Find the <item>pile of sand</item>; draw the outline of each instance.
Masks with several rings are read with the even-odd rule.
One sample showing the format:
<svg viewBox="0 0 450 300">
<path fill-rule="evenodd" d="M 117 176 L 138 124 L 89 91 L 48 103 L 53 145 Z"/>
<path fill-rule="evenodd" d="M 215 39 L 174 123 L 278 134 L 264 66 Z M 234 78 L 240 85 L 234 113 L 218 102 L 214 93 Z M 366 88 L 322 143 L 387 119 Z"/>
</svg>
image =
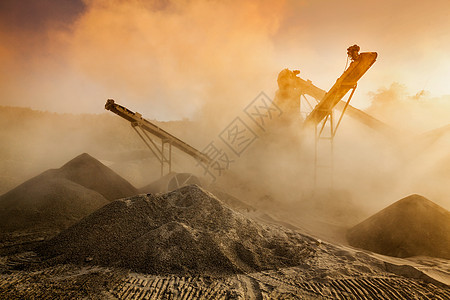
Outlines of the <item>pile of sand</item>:
<svg viewBox="0 0 450 300">
<path fill-rule="evenodd" d="M 0 197 L 0 229 L 4 232 L 10 232 L 20 230 L 40 231 L 45 230 L 59 230 L 64 229 L 106 204 L 117 197 L 123 197 L 137 194 L 136 189 L 123 179 L 98 161 L 87 154 L 82 154 L 69 162 L 59 169 L 49 170 L 27 181 Z"/>
<path fill-rule="evenodd" d="M 86 261 L 100 265 L 125 267 L 136 271 L 157 274 L 173 273 L 178 274 L 226 274 L 238 272 L 248 272 L 302 264 L 311 254 L 310 239 L 297 233 L 279 227 L 263 225 L 234 211 L 212 195 L 196 185 L 191 185 L 163 195 L 142 195 L 115 201 L 98 210 L 44 244 L 38 251 L 49 257 L 55 257 L 56 262 L 67 262 L 82 263 Z"/>
<path fill-rule="evenodd" d="M 127 181 L 87 153 L 83 153 L 67 163 L 58 170 L 58 175 L 69 180 L 79 184 L 87 188 L 95 191 L 103 195 L 107 200 L 113 200 L 138 194 L 138 190 Z"/>
<path fill-rule="evenodd" d="M 406 257 L 423 255 L 450 259 L 450 212 L 439 206 L 427 199 L 419 195 L 412 195 L 398 201 L 359 224 L 350 229 L 347 234 L 348 241 L 350 245 L 386 255 L 400 257 Z"/>
<path fill-rule="evenodd" d="M 49 170 L 31 179 L 5 194 L 0 197 L 0 228 L 4 231 L 13 231 L 18 230 L 43 228 L 52 229 L 63 229 L 74 223 L 95 210 L 110 202 L 97 192 L 96 192 L 64 178 L 60 178 L 55 170 Z"/>
</svg>

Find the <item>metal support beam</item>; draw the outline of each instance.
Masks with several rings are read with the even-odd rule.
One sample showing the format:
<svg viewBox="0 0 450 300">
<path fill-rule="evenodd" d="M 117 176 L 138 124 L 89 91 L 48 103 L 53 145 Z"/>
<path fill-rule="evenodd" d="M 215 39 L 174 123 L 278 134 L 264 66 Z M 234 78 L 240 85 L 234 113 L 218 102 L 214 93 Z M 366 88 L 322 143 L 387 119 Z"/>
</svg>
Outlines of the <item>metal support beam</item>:
<svg viewBox="0 0 450 300">
<path fill-rule="evenodd" d="M 357 86 L 356 85 L 352 87 L 352 91 L 343 109 L 342 110 L 341 115 L 339 119 L 335 129 L 334 130 L 333 138 L 339 126 L 346 111 L 353 96 Z"/>
<path fill-rule="evenodd" d="M 139 126 L 137 126 L 132 124 L 132 126 L 135 131 L 143 141 L 146 145 L 151 151 L 157 159 L 161 162 L 161 158 L 160 157 L 148 142 L 144 137 L 144 136 L 135 128 Z M 157 151 L 158 149 L 152 140 L 149 137 L 148 141 L 149 140 L 155 148 Z"/>
<path fill-rule="evenodd" d="M 319 170 L 323 170 L 322 175 L 326 174 L 325 170 L 328 170 L 328 174 L 327 174 L 329 186 L 333 188 L 333 175 L 334 163 L 333 159 L 334 155 L 334 138 L 335 132 L 333 111 L 330 111 L 326 116 L 320 123 L 315 126 L 315 143 L 314 166 L 314 185 L 317 189 L 318 185 L 319 177 L 323 178 L 326 176 L 320 176 Z M 328 161 L 324 161 L 323 157 L 319 157 L 319 153 L 320 149 L 324 150 L 323 144 L 326 143 L 329 150 Z"/>
<path fill-rule="evenodd" d="M 355 85 L 350 89 L 352 90 L 346 103 L 344 108 L 341 113 L 338 121 L 336 126 L 334 120 L 334 115 L 333 113 L 334 109 L 328 110 L 323 120 L 315 126 L 315 152 L 314 163 L 315 167 L 314 174 L 314 184 L 316 188 L 318 185 L 318 170 L 323 168 L 329 169 L 330 173 L 330 187 L 333 188 L 334 158 L 334 138 L 343 118 L 345 112 L 353 96 L 357 86 Z M 328 164 L 324 163 L 320 164 L 319 161 L 319 143 L 324 140 L 329 141 L 330 155 Z M 324 131 L 328 124 L 329 130 L 329 136 L 324 136 Z"/>
<path fill-rule="evenodd" d="M 168 168 L 168 173 L 172 172 L 171 171 L 172 159 L 172 145 L 171 141 L 166 139 L 166 140 L 161 139 L 161 159 L 162 157 L 161 166 L 161 176 L 165 175 L 164 174 L 164 165 L 167 164 Z M 166 158 L 165 151 L 165 145 L 168 144 L 168 154 Z"/>
<path fill-rule="evenodd" d="M 202 162 L 207 163 L 211 163 L 211 159 L 205 154 L 186 143 L 174 136 L 169 133 L 158 126 L 145 119 L 138 113 L 130 110 L 120 105 L 116 104 L 113 99 L 108 99 L 105 105 L 105 109 L 109 110 L 114 113 L 120 116 L 133 124 L 137 125 L 141 128 L 143 132 L 147 131 L 149 133 L 158 138 L 163 139 L 169 140 L 173 146 L 177 148 L 196 159 Z"/>
<path fill-rule="evenodd" d="M 310 102 L 312 102 L 305 94 L 301 94 L 300 97 L 300 114 L 303 119 L 307 119 L 306 118 L 311 112 L 318 103 L 319 102 L 316 98 L 312 98 L 316 101 L 312 103 Z"/>
<path fill-rule="evenodd" d="M 105 105 L 105 109 L 109 110 L 130 122 L 133 128 L 146 145 L 160 162 L 161 166 L 161 176 L 164 176 L 165 165 L 168 165 L 168 172 L 171 172 L 172 158 L 172 145 L 187 154 L 199 161 L 207 164 L 211 164 L 211 159 L 205 154 L 167 132 L 158 126 L 143 118 L 138 112 L 134 112 L 120 105 L 116 104 L 113 99 L 108 99 Z M 150 135 L 160 139 L 161 141 L 161 147 L 154 142 Z M 165 144 L 169 145 L 167 150 L 169 152 L 166 154 Z"/>
<path fill-rule="evenodd" d="M 160 163 L 161 172 L 161 176 L 164 176 L 165 166 L 166 164 L 168 167 L 168 173 L 170 173 L 172 168 L 171 169 L 172 163 L 172 144 L 170 140 L 161 138 L 161 147 L 159 148 L 157 144 L 153 140 L 138 123 L 132 123 L 131 125 L 135 131 L 143 141 Z M 167 156 L 165 153 L 165 144 L 169 144 Z M 136 128 L 140 128 L 140 132 L 138 129 Z"/>
<path fill-rule="evenodd" d="M 304 122 L 304 126 L 316 125 L 324 119 L 330 110 L 334 108 L 348 92 L 351 89 L 355 86 L 359 79 L 360 79 L 376 60 L 377 53 L 373 52 L 365 52 L 360 54 L 356 60 L 352 61 L 350 65 L 338 79 L 331 89 L 325 94 L 318 104 L 308 116 Z"/>
</svg>

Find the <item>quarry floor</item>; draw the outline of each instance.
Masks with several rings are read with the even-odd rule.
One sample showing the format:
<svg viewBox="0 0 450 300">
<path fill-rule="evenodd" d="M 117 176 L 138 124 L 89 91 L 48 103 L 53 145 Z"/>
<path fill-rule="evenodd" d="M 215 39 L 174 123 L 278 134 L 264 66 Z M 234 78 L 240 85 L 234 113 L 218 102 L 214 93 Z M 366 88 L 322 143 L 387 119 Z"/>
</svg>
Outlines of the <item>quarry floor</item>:
<svg viewBox="0 0 450 300">
<path fill-rule="evenodd" d="M 321 254 L 307 265 L 250 273 L 236 274 L 224 276 L 194 276 L 156 275 L 137 273 L 125 269 L 90 265 L 88 261 L 83 265 L 63 264 L 51 265 L 41 259 L 35 252 L 27 250 L 32 244 L 22 246 L 11 251 L 11 246 L 4 247 L 0 261 L 0 299 L 6 299 L 443 299 L 450 299 L 450 286 L 444 283 L 448 280 L 449 268 L 448 261 L 424 257 L 411 260 L 384 257 L 377 257 L 385 264 L 386 272 L 371 271 L 371 264 L 357 263 L 364 260 L 371 261 L 374 255 L 344 247 L 337 248 L 326 243 L 319 245 Z M 420 266 L 425 271 L 427 264 L 429 273 L 419 272 Z M 347 264 L 352 265 L 352 269 L 342 268 Z M 355 267 L 362 269 L 359 274 L 355 273 Z M 437 281 L 440 273 L 443 277 Z"/>
</svg>

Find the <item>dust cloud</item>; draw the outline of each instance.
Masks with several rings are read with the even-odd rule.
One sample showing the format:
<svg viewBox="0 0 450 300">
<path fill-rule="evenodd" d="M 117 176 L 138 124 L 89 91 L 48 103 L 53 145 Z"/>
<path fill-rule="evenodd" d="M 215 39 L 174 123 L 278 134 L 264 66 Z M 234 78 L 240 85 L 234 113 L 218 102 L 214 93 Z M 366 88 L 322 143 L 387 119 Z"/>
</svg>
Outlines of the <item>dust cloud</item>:
<svg viewBox="0 0 450 300">
<path fill-rule="evenodd" d="M 410 134 L 419 134 L 448 125 L 450 120 L 448 113 L 450 110 L 450 95 L 446 95 L 438 97 L 431 96 L 429 92 L 424 90 L 419 90 L 411 94 L 406 86 L 399 83 L 393 83 L 388 87 L 381 88 L 374 92 L 369 93 L 371 104 L 366 111 L 375 117 L 389 124 L 399 130 L 403 130 Z"/>
<path fill-rule="evenodd" d="M 230 190 L 235 189 L 237 194 L 243 192 L 248 199 L 253 199 L 253 204 L 272 210 L 281 204 L 294 206 L 296 215 L 301 215 L 301 210 L 319 214 L 342 224 L 350 225 L 370 215 L 407 195 L 418 193 L 428 197 L 441 206 L 448 208 L 450 204 L 448 197 L 450 190 L 445 183 L 450 178 L 449 161 L 450 137 L 448 112 L 450 108 L 448 97 L 431 97 L 422 91 L 410 95 L 404 86 L 395 83 L 389 87 L 370 94 L 371 105 L 366 111 L 391 127 L 393 136 L 387 136 L 362 124 L 346 115 L 337 133 L 332 151 L 329 141 L 323 140 L 318 143 L 318 163 L 319 168 L 315 169 L 314 128 L 302 132 L 300 120 L 272 122 L 270 129 L 261 135 L 261 139 L 232 167 L 230 173 L 240 180 L 231 180 Z M 286 114 L 282 117 L 293 117 Z M 336 111 L 335 118 L 340 115 Z M 364 78 L 360 81 L 364 84 Z"/>
<path fill-rule="evenodd" d="M 2 60 L 11 72 L 2 76 L 6 90 L 2 91 L 4 104 L 67 112 L 100 112 L 102 107 L 98 103 L 99 99 L 113 98 L 145 112 L 148 117 L 162 120 L 192 118 L 197 114 L 216 114 L 218 119 L 227 117 L 233 113 L 237 103 L 245 103 L 253 99 L 272 77 L 271 70 L 276 70 L 273 60 L 273 46 L 271 38 L 277 31 L 284 7 L 284 1 L 240 1 L 230 5 L 224 2 L 210 1 L 85 1 L 81 13 L 68 20 L 66 26 L 44 25 L 36 36 L 28 30 L 16 29 L 17 35 L 10 34 L 11 25 L 2 26 L 1 37 L 10 46 L 3 46 L 0 51 Z"/>
<path fill-rule="evenodd" d="M 405 196 L 414 193 L 423 195 L 445 208 L 449 207 L 447 182 L 450 175 L 448 168 L 449 154 L 449 133 L 445 114 L 439 118 L 439 107 L 445 107 L 445 98 L 441 104 L 423 95 L 421 100 L 407 94 L 400 86 L 394 85 L 390 88 L 372 94 L 372 105 L 367 111 L 393 127 L 399 139 L 390 139 L 345 115 L 335 139 L 332 157 L 329 143 L 325 140 L 320 142 L 318 164 L 328 166 L 317 171 L 319 189 L 314 190 L 314 130 L 301 131 L 301 120 L 285 119 L 283 115 L 269 123 L 264 132 L 255 125 L 251 127 L 258 135 L 258 139 L 239 157 L 234 157 L 234 161 L 216 184 L 222 186 L 232 195 L 256 207 L 269 211 L 284 209 L 301 219 L 304 214 L 319 216 L 345 226 L 352 226 L 362 219 Z M 76 155 L 87 152 L 95 156 L 137 187 L 141 187 L 157 179 L 159 175 L 159 165 L 127 122 L 114 115 L 77 115 L 42 112 L 26 109 L 2 107 L 2 128 L 9 129 L 2 132 L 2 171 L 2 188 L 4 192 L 47 169 L 58 167 Z M 183 121 L 158 123 L 163 128 L 200 149 L 216 137 L 220 131 L 211 130 L 211 135 L 198 135 L 203 132 L 204 122 Z M 176 154 L 174 170 L 180 172 L 191 172 L 201 176 L 204 171 L 193 163 L 185 164 L 186 156 Z M 434 123 L 440 130 L 429 131 L 429 122 L 422 123 L 405 112 L 410 102 L 409 109 L 423 112 L 420 117 Z M 213 118 L 205 118 L 206 122 L 214 122 Z"/>
<path fill-rule="evenodd" d="M 420 89 L 410 93 L 411 88 L 392 82 L 403 75 L 408 83 L 424 80 L 423 76 L 412 81 L 405 74 L 405 63 L 420 56 L 420 66 L 425 66 L 427 58 L 440 57 L 436 46 L 440 45 L 439 32 L 425 26 L 417 37 L 417 47 L 402 62 L 395 39 L 400 36 L 405 45 L 411 45 L 411 39 L 404 36 L 405 25 L 393 28 L 389 34 L 375 26 L 384 17 L 377 8 L 375 12 L 366 11 L 354 17 L 373 16 L 350 37 L 330 40 L 326 32 L 336 25 L 332 22 L 318 22 L 318 14 L 304 15 L 309 11 L 317 12 L 318 4 L 293 3 L 289 1 L 241 1 L 232 3 L 213 1 L 111 1 L 92 0 L 83 2 L 75 14 L 61 14 L 63 19 L 39 23 L 38 27 L 11 27 L 12 18 L 3 20 L 0 32 L 0 61 L 8 71 L 0 74 L 2 105 L 30 107 L 51 112 L 41 112 L 1 107 L 2 139 L 1 150 L 4 191 L 50 167 L 56 167 L 84 151 L 100 159 L 138 187 L 146 185 L 158 176 L 158 164 L 146 154 L 144 146 L 126 122 L 115 116 L 93 115 L 100 112 L 106 99 L 111 98 L 149 119 L 168 120 L 185 120 L 162 124 L 163 128 L 201 150 L 213 139 L 263 90 L 271 97 L 275 96 L 277 73 L 285 68 L 304 67 L 307 79 L 317 80 L 321 88 L 328 89 L 342 71 L 345 63 L 345 49 L 357 39 L 362 41 L 364 50 L 380 51 L 379 60 L 361 81 L 354 99 L 355 103 L 365 103 L 368 113 L 393 127 L 401 138 L 388 140 L 346 116 L 335 140 L 332 193 L 325 190 L 330 186 L 328 171 L 318 177 L 323 181 L 324 196 L 314 195 L 314 137 L 310 133 L 300 132 L 300 123 L 276 121 L 265 132 L 254 128 L 259 136 L 255 143 L 232 164 L 229 171 L 219 182 L 234 191 L 236 196 L 255 204 L 272 208 L 271 202 L 295 203 L 302 202 L 303 208 L 313 205 L 309 199 L 317 199 L 317 210 L 329 209 L 338 215 L 352 206 L 361 208 L 361 218 L 408 194 L 418 193 L 449 209 L 448 188 L 449 134 L 445 128 L 450 122 L 448 115 L 450 99 L 448 95 L 435 96 Z M 349 18 L 341 29 L 354 29 L 355 21 Z M 324 152 L 322 162 L 331 166 L 330 156 Z M 52 111 L 90 114 L 56 114 Z M 419 18 L 417 27 L 421 27 L 426 20 Z M 336 17 L 327 12 L 327 17 L 337 22 Z M 418 10 L 417 6 L 408 13 L 415 15 Z M 321 145 L 321 150 L 328 151 L 327 145 Z M 442 131 L 425 132 L 441 127 Z M 368 85 L 373 92 L 367 96 Z M 443 41 L 441 50 L 448 46 Z"/>
</svg>

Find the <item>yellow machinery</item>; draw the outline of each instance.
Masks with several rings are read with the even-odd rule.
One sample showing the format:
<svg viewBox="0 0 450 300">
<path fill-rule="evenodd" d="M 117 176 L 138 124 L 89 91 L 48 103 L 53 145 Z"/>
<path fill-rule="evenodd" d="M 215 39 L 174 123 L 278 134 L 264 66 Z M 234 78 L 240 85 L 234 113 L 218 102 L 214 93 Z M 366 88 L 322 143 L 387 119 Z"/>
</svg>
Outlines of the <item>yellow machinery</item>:
<svg viewBox="0 0 450 300">
<path fill-rule="evenodd" d="M 278 79 L 279 89 L 283 95 L 290 94 L 296 95 L 295 99 L 289 99 L 292 101 L 299 101 L 295 104 L 289 105 L 297 110 L 295 112 L 298 116 L 298 112 L 304 108 L 299 106 L 301 101 L 311 112 L 315 106 L 324 98 L 327 92 L 314 85 L 310 80 L 304 80 L 296 75 L 300 73 L 296 70 L 292 71 L 285 68 L 279 75 Z M 339 111 L 343 111 L 346 107 L 346 114 L 350 117 L 367 126 L 388 137 L 395 137 L 395 130 L 390 126 L 368 114 L 363 111 L 352 106 L 345 101 L 341 100 L 333 107 Z M 311 96 L 318 103 L 313 103 L 304 96 L 306 95 Z M 276 104 L 282 107 L 287 106 L 279 103 L 278 103 Z M 292 84 L 287 84 L 287 82 L 292 82 Z"/>
<path fill-rule="evenodd" d="M 172 146 L 175 147 L 196 159 L 207 164 L 211 163 L 211 159 L 205 154 L 167 132 L 158 126 L 143 118 L 141 114 L 132 111 L 118 104 L 117 105 L 113 99 L 108 99 L 105 105 L 105 109 L 109 110 L 130 122 L 133 128 L 151 151 L 157 157 L 161 164 L 161 177 L 164 173 L 164 168 L 166 164 L 168 167 L 168 172 L 171 172 L 172 158 Z M 155 143 L 149 134 L 150 134 L 160 139 L 161 148 Z M 137 128 L 141 128 L 139 132 Z M 166 145 L 168 145 L 167 150 Z"/>
<path fill-rule="evenodd" d="M 347 53 L 351 63 L 328 92 L 313 85 L 311 81 L 298 78 L 299 71 L 283 70 L 278 77 L 279 90 L 275 101 L 288 116 L 300 116 L 301 96 L 309 104 L 311 111 L 305 118 L 302 126 L 305 128 L 314 126 L 316 134 L 316 155 L 315 159 L 316 171 L 315 179 L 317 175 L 317 147 L 319 140 L 324 139 L 330 140 L 332 150 L 334 136 L 345 112 L 370 127 L 387 134 L 392 135 L 390 127 L 380 121 L 361 111 L 349 105 L 351 99 L 357 86 L 358 81 L 374 63 L 377 57 L 377 52 L 369 52 L 359 53 L 359 46 L 355 45 L 348 48 Z M 144 119 L 140 114 L 115 103 L 113 99 L 108 99 L 104 108 L 120 116 L 130 122 L 134 129 L 152 152 L 159 160 L 161 164 L 161 177 L 164 172 L 164 166 L 168 165 L 169 173 L 171 170 L 172 157 L 171 152 L 173 146 L 203 163 L 210 164 L 211 160 L 208 156 L 152 123 Z M 333 119 L 333 112 L 335 108 L 339 108 L 342 112 L 336 125 Z M 329 137 L 321 137 L 327 123 L 329 123 L 331 131 Z M 306 99 L 305 94 L 317 99 L 318 103 L 314 106 Z M 150 135 L 157 137 L 161 140 L 160 147 L 151 139 Z M 351 90 L 347 102 L 341 99 Z"/>
<path fill-rule="evenodd" d="M 276 103 L 286 112 L 289 117 L 300 117 L 302 98 L 311 110 L 304 118 L 303 128 L 315 127 L 315 183 L 317 180 L 317 169 L 325 165 L 318 165 L 318 145 L 320 140 L 326 140 L 330 142 L 331 148 L 331 158 L 333 154 L 333 140 L 337 130 L 342 120 L 343 115 L 347 110 L 349 115 L 366 125 L 390 137 L 394 136 L 394 132 L 389 126 L 367 114 L 349 105 L 357 86 L 358 81 L 376 61 L 377 56 L 377 52 L 369 52 L 359 53 L 360 47 L 356 45 L 347 48 L 348 59 L 352 60 L 350 64 L 329 91 L 327 92 L 313 85 L 311 81 L 303 79 L 297 76 L 301 72 L 286 69 L 280 72 L 278 79 L 279 90 L 277 94 Z M 336 123 L 333 117 L 334 108 L 341 110 L 341 115 Z M 309 95 L 319 102 L 315 105 L 309 102 L 305 95 Z M 327 123 L 330 130 L 329 135 L 325 136 L 323 134 Z M 349 92 L 351 93 L 346 101 L 341 100 Z M 331 162 L 328 168 L 333 168 L 332 157 Z"/>
<path fill-rule="evenodd" d="M 351 99 L 357 86 L 357 82 L 372 65 L 375 61 L 377 56 L 377 52 L 366 52 L 358 55 L 356 59 L 352 61 L 350 65 L 338 79 L 331 89 L 324 96 L 310 114 L 306 118 L 304 126 L 315 125 L 319 124 L 323 120 L 331 113 L 333 109 L 351 89 L 351 93 L 347 102 L 348 103 Z"/>
</svg>

